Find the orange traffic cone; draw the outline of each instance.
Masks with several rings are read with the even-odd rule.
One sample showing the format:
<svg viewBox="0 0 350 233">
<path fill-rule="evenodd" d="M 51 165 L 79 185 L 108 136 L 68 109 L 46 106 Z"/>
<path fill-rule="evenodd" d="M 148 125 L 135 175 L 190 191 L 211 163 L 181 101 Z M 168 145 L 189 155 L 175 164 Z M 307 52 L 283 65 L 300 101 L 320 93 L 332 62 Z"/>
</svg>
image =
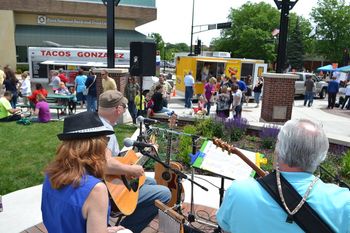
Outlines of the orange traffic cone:
<svg viewBox="0 0 350 233">
<path fill-rule="evenodd" d="M 173 97 L 177 96 L 176 95 L 176 89 L 174 87 L 172 94 Z"/>
</svg>

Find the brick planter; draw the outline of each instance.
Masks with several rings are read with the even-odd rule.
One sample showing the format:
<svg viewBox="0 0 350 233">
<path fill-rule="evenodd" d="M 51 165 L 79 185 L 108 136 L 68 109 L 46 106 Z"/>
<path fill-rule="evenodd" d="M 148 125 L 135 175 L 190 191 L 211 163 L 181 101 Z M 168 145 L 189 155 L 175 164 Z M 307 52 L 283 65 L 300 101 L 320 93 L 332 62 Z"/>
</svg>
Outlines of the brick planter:
<svg viewBox="0 0 350 233">
<path fill-rule="evenodd" d="M 263 95 L 261 113 L 260 121 L 267 122 L 285 122 L 291 119 L 292 109 L 294 100 L 295 86 L 295 82 L 298 78 L 298 76 L 291 74 L 263 73 L 264 80 Z"/>
</svg>

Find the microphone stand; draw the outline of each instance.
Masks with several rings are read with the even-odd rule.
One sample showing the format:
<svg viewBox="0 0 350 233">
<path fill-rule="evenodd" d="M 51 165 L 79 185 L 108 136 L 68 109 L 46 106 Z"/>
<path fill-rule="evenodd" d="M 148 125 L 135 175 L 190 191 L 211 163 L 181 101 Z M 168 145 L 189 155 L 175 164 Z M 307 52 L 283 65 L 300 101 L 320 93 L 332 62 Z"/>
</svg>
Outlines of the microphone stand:
<svg viewBox="0 0 350 233">
<path fill-rule="evenodd" d="M 187 175 L 180 171 L 171 167 L 167 164 L 162 161 L 158 158 L 152 155 L 147 151 L 144 150 L 144 148 L 139 148 L 142 154 L 150 158 L 159 163 L 164 167 L 170 170 L 176 174 L 178 176 L 177 181 L 178 187 L 177 194 L 176 209 L 179 214 L 183 215 L 182 212 L 180 205 L 181 203 L 182 184 L 181 180 L 184 179 L 186 179 L 191 182 L 191 185 L 195 184 L 196 185 L 202 189 L 206 191 L 208 191 L 208 189 L 204 186 L 198 183 L 192 179 L 187 177 Z M 156 151 L 156 150 L 153 146 L 152 148 Z"/>
<path fill-rule="evenodd" d="M 191 195 L 190 212 L 188 214 L 188 221 L 191 223 L 195 221 L 195 217 L 193 208 L 194 204 L 194 187 L 192 182 L 191 184 Z M 195 155 L 196 153 L 197 148 L 196 147 L 196 143 L 199 138 L 198 136 L 194 135 L 192 135 L 192 155 Z M 195 168 L 191 167 L 191 179 L 194 180 L 194 169 Z"/>
</svg>

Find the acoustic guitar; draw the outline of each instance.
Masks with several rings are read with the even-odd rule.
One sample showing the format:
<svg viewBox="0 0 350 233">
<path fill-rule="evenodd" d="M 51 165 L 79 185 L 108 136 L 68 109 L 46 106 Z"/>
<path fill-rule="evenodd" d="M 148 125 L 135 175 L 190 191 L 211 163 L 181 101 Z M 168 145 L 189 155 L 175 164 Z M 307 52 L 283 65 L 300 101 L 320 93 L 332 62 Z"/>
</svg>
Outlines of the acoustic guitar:
<svg viewBox="0 0 350 233">
<path fill-rule="evenodd" d="M 106 185 L 111 197 L 118 208 L 120 212 L 121 212 L 125 215 L 129 215 L 133 213 L 136 208 L 138 200 L 140 187 L 144 184 L 146 177 L 143 175 L 137 178 L 129 178 L 123 175 L 119 176 L 120 175 L 107 175 L 105 178 Z M 147 161 L 149 157 L 143 156 L 139 156 L 132 150 L 128 150 L 124 157 L 115 157 L 115 159 L 124 164 L 132 165 L 135 164 L 143 166 Z"/>
<path fill-rule="evenodd" d="M 157 184 L 165 186 L 169 188 L 171 192 L 172 196 L 171 199 L 167 205 L 170 207 L 172 207 L 176 204 L 177 200 L 177 194 L 179 187 L 178 182 L 177 184 L 178 175 L 174 173 L 174 172 L 158 163 L 156 163 L 155 166 L 155 179 L 157 183 Z M 166 159 L 165 163 L 170 166 L 170 167 L 181 171 L 183 170 L 183 166 L 179 163 L 178 162 L 170 161 L 171 154 L 172 134 L 171 132 L 168 132 L 166 136 L 167 136 L 167 144 Z M 173 113 L 169 120 L 169 129 L 173 129 L 176 123 L 177 114 Z M 184 201 L 184 190 L 182 186 L 181 191 L 181 201 Z"/>
</svg>

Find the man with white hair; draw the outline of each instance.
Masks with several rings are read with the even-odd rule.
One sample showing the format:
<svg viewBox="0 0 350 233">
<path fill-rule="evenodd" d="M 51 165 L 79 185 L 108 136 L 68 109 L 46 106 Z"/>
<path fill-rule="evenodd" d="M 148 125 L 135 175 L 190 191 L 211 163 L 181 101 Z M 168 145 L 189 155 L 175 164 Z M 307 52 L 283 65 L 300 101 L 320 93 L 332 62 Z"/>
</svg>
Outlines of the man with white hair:
<svg viewBox="0 0 350 233">
<path fill-rule="evenodd" d="M 231 186 L 226 192 L 224 200 L 217 214 L 217 219 L 219 224 L 225 231 L 232 232 L 267 232 L 271 233 L 278 232 L 289 233 L 304 232 L 305 226 L 309 228 L 308 232 L 321 232 L 313 229 L 323 224 L 330 231 L 321 231 L 324 232 L 350 232 L 350 193 L 348 189 L 339 187 L 334 184 L 327 184 L 312 174 L 320 164 L 326 157 L 329 146 L 329 142 L 321 125 L 315 123 L 309 120 L 302 119 L 298 120 L 289 120 L 280 130 L 275 150 L 275 159 L 276 171 L 261 179 L 266 181 L 266 178 L 273 178 L 276 196 L 273 198 L 263 185 L 261 180 L 248 179 L 233 182 Z M 300 216 L 305 217 L 309 220 L 309 215 L 304 214 L 304 210 L 309 207 L 318 215 L 320 224 L 311 224 L 307 221 L 302 221 L 303 228 L 300 225 Z M 289 202 L 289 197 L 293 190 L 301 196 L 301 201 L 295 202 L 294 205 L 287 205 Z M 284 188 L 290 184 L 292 188 L 288 189 Z"/>
</svg>

